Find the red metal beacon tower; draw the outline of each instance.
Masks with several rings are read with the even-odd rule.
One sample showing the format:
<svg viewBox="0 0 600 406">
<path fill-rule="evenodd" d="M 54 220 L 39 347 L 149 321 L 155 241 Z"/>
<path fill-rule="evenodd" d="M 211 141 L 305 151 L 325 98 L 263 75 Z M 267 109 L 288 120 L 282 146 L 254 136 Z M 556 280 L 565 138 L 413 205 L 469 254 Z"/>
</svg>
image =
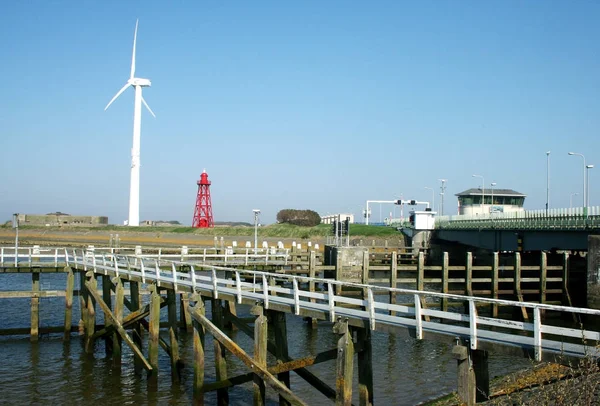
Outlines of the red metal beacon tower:
<svg viewBox="0 0 600 406">
<path fill-rule="evenodd" d="M 208 179 L 208 175 L 204 169 L 199 182 L 197 180 L 198 190 L 194 213 L 192 224 L 192 227 L 199 228 L 210 228 L 214 227 L 210 190 L 211 183 Z"/>
</svg>

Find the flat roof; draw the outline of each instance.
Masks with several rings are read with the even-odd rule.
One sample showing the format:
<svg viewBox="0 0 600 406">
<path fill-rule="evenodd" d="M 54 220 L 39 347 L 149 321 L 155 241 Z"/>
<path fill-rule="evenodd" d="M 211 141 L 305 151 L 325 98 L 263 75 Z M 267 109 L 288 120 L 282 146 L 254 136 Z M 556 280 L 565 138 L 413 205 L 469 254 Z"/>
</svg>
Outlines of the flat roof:
<svg viewBox="0 0 600 406">
<path fill-rule="evenodd" d="M 494 196 L 499 196 L 522 197 L 526 197 L 526 195 L 515 191 L 510 189 L 498 189 L 494 188 L 493 191 Z M 456 194 L 454 195 L 460 197 L 465 196 L 479 196 L 483 194 L 482 188 L 472 188 L 465 191 Z M 486 187 L 485 192 L 486 195 L 491 195 L 493 189 L 487 189 Z"/>
</svg>

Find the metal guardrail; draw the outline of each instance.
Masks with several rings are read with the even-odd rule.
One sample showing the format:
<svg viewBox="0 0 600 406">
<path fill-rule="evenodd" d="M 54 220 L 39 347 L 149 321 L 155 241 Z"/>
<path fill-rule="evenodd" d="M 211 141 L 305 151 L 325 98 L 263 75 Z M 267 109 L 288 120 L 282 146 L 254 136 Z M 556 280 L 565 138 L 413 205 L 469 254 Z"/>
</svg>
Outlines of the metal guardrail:
<svg viewBox="0 0 600 406">
<path fill-rule="evenodd" d="M 480 342 L 534 349 L 535 360 L 541 360 L 543 352 L 548 352 L 580 357 L 590 354 L 599 355 L 597 348 L 586 343 L 600 341 L 600 332 L 545 324 L 542 312 L 554 312 L 600 316 L 599 310 L 447 294 L 344 282 L 327 279 L 244 270 L 174 261 L 154 260 L 136 257 L 104 255 L 99 262 L 97 256 L 74 250 L 65 255 L 68 264 L 84 271 L 92 271 L 98 274 L 140 278 L 143 283 L 168 283 L 176 290 L 182 286 L 199 293 L 211 293 L 215 299 L 224 294 L 232 295 L 240 303 L 245 299 L 253 302 L 260 301 L 267 310 L 271 304 L 289 306 L 297 316 L 302 309 L 326 313 L 332 322 L 339 316 L 368 321 L 370 328 L 374 330 L 380 324 L 404 327 L 415 329 L 417 339 L 425 339 L 428 332 L 468 339 L 471 349 L 477 349 Z M 480 316 L 477 311 L 477 304 L 493 304 L 511 307 L 532 309 L 533 321 L 527 322 Z M 443 299 L 468 302 L 468 314 L 437 310 L 426 307 L 439 302 Z M 413 306 L 380 302 L 373 300 L 380 291 L 402 295 L 412 299 Z M 363 290 L 365 299 L 359 299 L 335 294 L 339 287 Z M 326 290 L 316 292 L 304 286 L 321 283 Z M 176 270 L 184 264 L 190 272 L 183 272 Z M 224 271 L 231 273 L 231 278 L 223 277 Z M 172 265 L 166 269 L 159 267 L 165 263 Z M 440 321 L 429 321 L 430 317 Z"/>
<path fill-rule="evenodd" d="M 476 215 L 456 215 L 435 217 L 435 229 L 522 229 L 545 230 L 575 230 L 600 229 L 600 206 L 563 209 L 535 210 L 527 210 L 518 212 L 496 213 L 488 213 Z"/>
</svg>

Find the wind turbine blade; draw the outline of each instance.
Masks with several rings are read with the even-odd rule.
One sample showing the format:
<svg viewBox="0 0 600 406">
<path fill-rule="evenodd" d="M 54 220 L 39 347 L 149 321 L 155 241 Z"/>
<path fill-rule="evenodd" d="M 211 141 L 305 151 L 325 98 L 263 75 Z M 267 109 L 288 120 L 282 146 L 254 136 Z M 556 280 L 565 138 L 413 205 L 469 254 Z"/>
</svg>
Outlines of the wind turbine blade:
<svg viewBox="0 0 600 406">
<path fill-rule="evenodd" d="M 154 113 L 149 106 L 143 97 L 142 96 L 142 101 L 144 105 L 153 116 L 155 119 L 156 117 Z"/>
<path fill-rule="evenodd" d="M 139 18 L 137 21 L 136 19 L 136 24 L 134 34 L 133 50 L 132 57 L 131 72 L 130 79 L 134 79 L 135 67 L 136 45 L 137 34 Z"/>
<path fill-rule="evenodd" d="M 106 106 L 104 110 L 106 111 L 111 104 L 130 86 L 130 83 L 128 81 L 117 93 L 110 101 Z"/>
</svg>

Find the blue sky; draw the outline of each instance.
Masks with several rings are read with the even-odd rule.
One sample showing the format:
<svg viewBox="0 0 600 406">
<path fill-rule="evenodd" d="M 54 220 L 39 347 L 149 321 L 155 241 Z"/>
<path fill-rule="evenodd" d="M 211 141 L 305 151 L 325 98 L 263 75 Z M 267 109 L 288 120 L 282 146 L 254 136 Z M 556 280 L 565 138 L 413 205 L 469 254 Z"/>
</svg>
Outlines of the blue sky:
<svg viewBox="0 0 600 406">
<path fill-rule="evenodd" d="M 136 76 L 152 79 L 152 87 L 144 89 L 144 97 L 158 117 L 142 112 L 140 219 L 172 219 L 191 224 L 200 173 L 206 167 L 210 180 L 215 221 L 252 221 L 252 209 L 260 207 L 264 224 L 274 222 L 277 211 L 284 208 L 313 209 L 322 214 L 351 211 L 359 215 L 367 200 L 404 198 L 430 201 L 432 186 L 439 192 L 439 178 L 447 178 L 446 213 L 456 211 L 454 194 L 482 183 L 471 174 L 484 175 L 486 183 L 526 193 L 526 208 L 543 208 L 546 201 L 546 151 L 551 150 L 551 207 L 568 207 L 571 192 L 581 206 L 583 160 L 567 155 L 568 151 L 584 153 L 588 164 L 599 164 L 590 173 L 590 204 L 600 205 L 600 101 L 600 3 L 592 1 L 305 1 L 299 2 L 109 1 L 105 2 L 11 1 L 3 3 L 0 19 L 1 82 L 0 115 L 1 182 L 0 221 L 8 220 L 13 212 L 107 215 L 112 224 L 127 219 L 134 90 L 128 89 L 105 113 L 104 106 L 128 79 L 135 20 L 139 18 Z M 374 220 L 379 220 L 379 208 L 373 207 Z"/>
</svg>

